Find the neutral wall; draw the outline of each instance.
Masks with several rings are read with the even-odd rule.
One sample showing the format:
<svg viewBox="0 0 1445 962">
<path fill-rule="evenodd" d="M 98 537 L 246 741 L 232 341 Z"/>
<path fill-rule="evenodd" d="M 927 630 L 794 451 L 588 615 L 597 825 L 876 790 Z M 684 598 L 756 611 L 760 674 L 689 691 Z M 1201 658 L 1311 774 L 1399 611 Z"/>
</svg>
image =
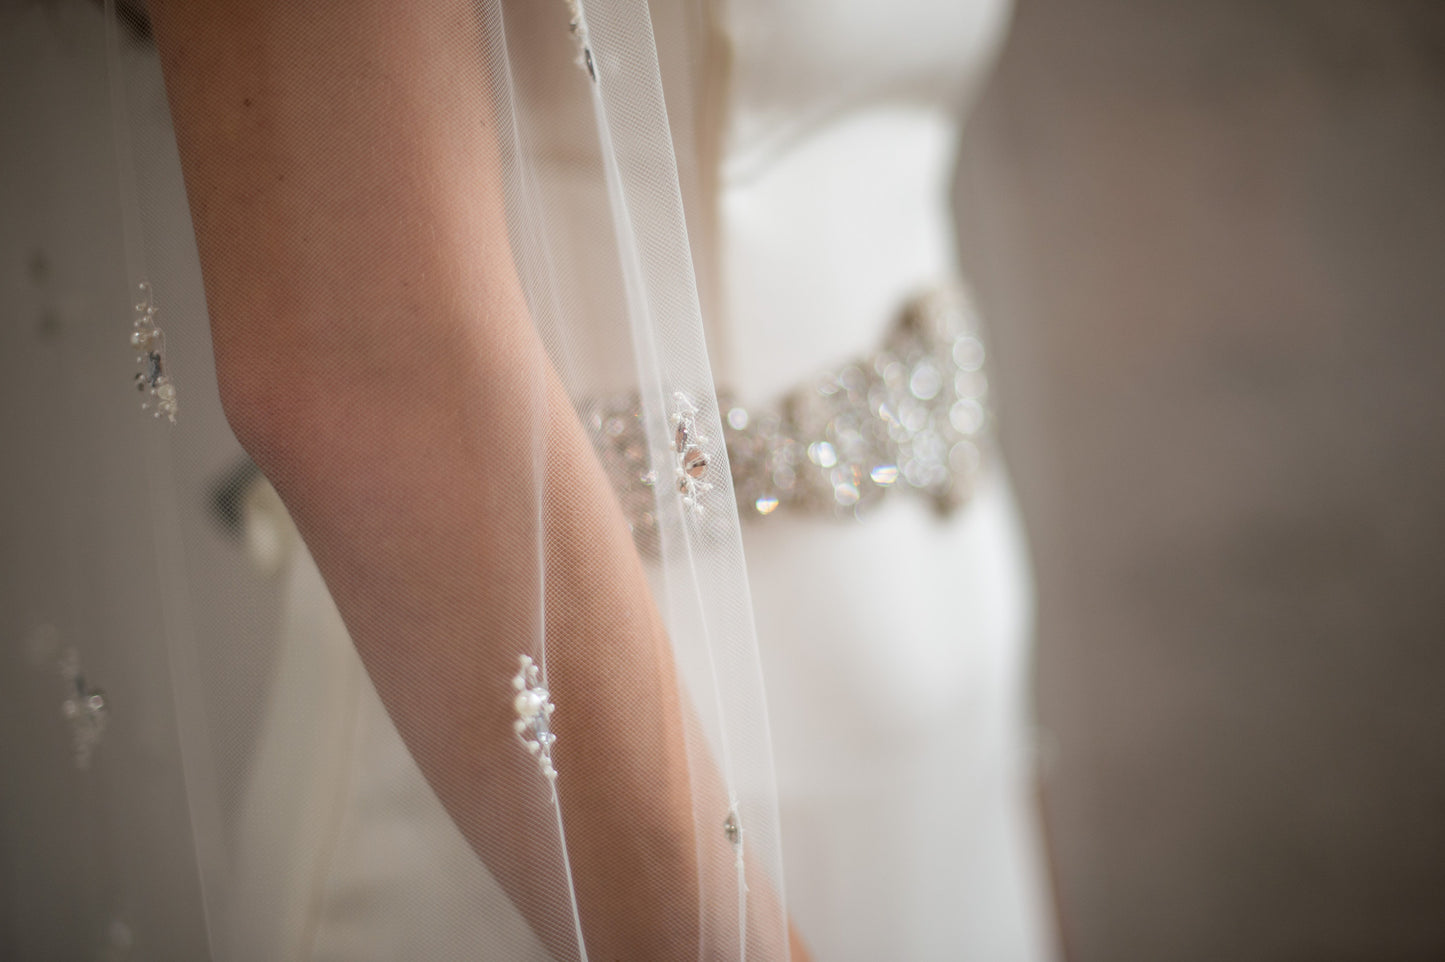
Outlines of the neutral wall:
<svg viewBox="0 0 1445 962">
<path fill-rule="evenodd" d="M 1028 519 L 1040 593 L 1038 695 L 1049 771 L 1045 797 L 1065 926 L 1075 962 L 1229 960 L 1398 962 L 1445 958 L 1445 295 L 1445 5 L 1434 3 L 1024 1 L 994 84 L 970 130 L 958 189 L 964 250 L 995 328 L 1004 440 Z"/>
</svg>

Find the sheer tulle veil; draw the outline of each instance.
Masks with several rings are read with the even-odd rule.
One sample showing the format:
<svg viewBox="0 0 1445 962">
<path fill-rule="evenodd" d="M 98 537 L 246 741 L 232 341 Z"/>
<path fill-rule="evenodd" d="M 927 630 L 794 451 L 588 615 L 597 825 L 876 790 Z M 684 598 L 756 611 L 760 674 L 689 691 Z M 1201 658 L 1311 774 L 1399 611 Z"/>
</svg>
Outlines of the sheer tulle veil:
<svg viewBox="0 0 1445 962">
<path fill-rule="evenodd" d="M 219 423 L 204 323 L 208 302 L 259 279 L 200 272 L 172 122 L 156 51 L 107 0 L 111 86 L 131 302 L 113 312 L 117 345 L 131 337 L 137 389 L 116 397 L 148 422 L 143 457 L 153 542 L 140 552 L 158 571 L 152 603 L 163 628 L 189 822 L 210 949 L 215 959 L 287 958 L 279 931 L 304 930 L 306 913 L 330 882 L 326 844 L 354 738 L 356 703 L 419 671 L 434 672 L 437 703 L 466 700 L 476 724 L 496 726 L 498 750 L 486 760 L 486 824 L 433 826 L 429 843 L 446 856 L 408 882 L 410 909 L 371 903 L 347 911 L 396 915 L 396 957 L 585 959 L 591 915 L 571 854 L 630 842 L 602 837 L 585 812 L 602 804 L 646 810 L 646 798 L 597 798 L 646 784 L 690 797 L 696 870 L 667 887 L 676 897 L 631 910 L 658 918 L 687 916 L 698 929 L 700 959 L 786 959 L 786 918 L 770 740 L 743 553 L 697 289 L 708 267 L 688 242 L 695 150 L 692 116 L 705 93 L 691 84 L 702 10 L 690 3 L 647 4 L 644 0 L 476 0 L 471 11 L 472 63 L 433 64 L 426 34 L 397 35 L 419 70 L 477 126 L 474 189 L 449 199 L 459 210 L 495 207 L 496 233 L 457 234 L 444 217 L 432 234 L 467 257 L 504 244 L 543 352 L 473 397 L 453 398 L 458 446 L 484 436 L 497 455 L 479 492 L 498 518 L 488 557 L 506 560 L 479 577 L 476 599 L 513 646 L 507 661 L 469 662 L 464 639 L 449 661 L 417 666 L 402 652 L 366 661 L 323 640 L 336 614 L 301 547 L 277 573 L 257 575 L 254 556 L 212 544 L 218 515 L 236 523 L 266 495 L 247 468 L 221 471 L 235 446 L 216 436 Z M 585 568 L 592 547 L 568 520 L 582 489 L 600 480 L 596 453 L 624 433 L 617 410 L 639 419 L 646 447 L 628 456 L 647 465 L 630 488 L 633 539 L 670 647 L 650 675 L 619 671 L 606 647 L 588 644 L 590 621 L 631 618 L 602 596 L 570 604 L 553 588 Z M 650 737 L 672 691 L 685 724 L 685 758 L 653 758 L 653 770 L 575 788 L 584 759 L 568 753 L 568 713 L 581 693 L 628 702 L 637 739 Z M 406 178 L 407 130 L 376 131 L 376 142 L 331 144 L 338 166 L 359 154 L 390 151 Z M 411 737 L 395 765 L 422 768 L 446 741 Z M 420 951 L 429 929 L 455 929 L 462 914 L 468 943 Z M 397 355 L 448 349 L 398 324 Z M 300 386 L 272 382 L 259 370 L 247 382 L 284 400 Z M 423 725 L 431 706 L 413 696 L 402 709 L 414 727 Z M 380 209 L 375 221 L 412 223 L 426 212 Z M 311 243 L 367 246 L 371 237 L 311 238 Z M 582 427 L 574 436 L 556 428 L 563 413 Z M 312 134 L 300 123 L 286 134 L 301 143 Z M 432 624 L 438 613 L 418 610 L 406 617 Z M 557 383 L 571 406 L 559 413 Z M 444 576 L 421 565 L 417 578 Z"/>
</svg>

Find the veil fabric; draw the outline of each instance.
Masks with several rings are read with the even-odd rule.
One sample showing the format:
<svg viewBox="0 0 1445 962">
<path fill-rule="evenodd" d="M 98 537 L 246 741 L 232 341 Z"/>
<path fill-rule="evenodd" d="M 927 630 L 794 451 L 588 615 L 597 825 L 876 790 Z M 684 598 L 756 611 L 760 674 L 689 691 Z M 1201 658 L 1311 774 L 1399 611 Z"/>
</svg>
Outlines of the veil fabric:
<svg viewBox="0 0 1445 962">
<path fill-rule="evenodd" d="M 519 297 L 541 350 L 534 359 L 447 401 L 458 445 L 491 452 L 487 477 L 447 498 L 485 500 L 494 522 L 479 572 L 440 571 L 415 544 L 416 577 L 456 580 L 458 609 L 486 604 L 487 639 L 453 639 L 422 656 L 404 644 L 356 653 L 343 640 L 393 625 L 447 625 L 450 612 L 349 609 L 344 625 L 306 551 L 323 563 L 343 551 L 315 530 L 294 530 L 267 487 L 219 433 L 205 313 L 282 281 L 203 269 L 191 228 L 198 192 L 174 139 L 195 103 L 166 94 L 158 60 L 135 16 L 108 4 L 108 53 L 124 251 L 133 310 L 115 312 L 116 338 L 137 346 L 136 393 L 148 404 L 142 465 L 155 585 L 147 598 L 161 627 L 191 844 L 211 958 L 374 957 L 587 959 L 592 933 L 606 927 L 607 851 L 636 841 L 597 811 L 647 813 L 681 793 L 691 813 L 690 862 L 658 864 L 651 902 L 623 909 L 664 929 L 684 919 L 700 959 L 786 959 L 788 939 L 771 749 L 747 579 L 688 233 L 693 92 L 688 83 L 696 8 L 671 3 L 656 25 L 644 0 L 475 0 L 461 22 L 398 16 L 396 55 L 483 134 L 457 135 L 474 178 L 437 210 L 387 210 L 387 197 L 357 197 L 381 233 L 308 238 L 309 244 L 365 251 L 395 223 L 449 246 L 460 270 L 503 249 L 510 296 L 479 288 L 479 311 L 497 297 Z M 630 532 L 667 645 L 652 662 L 622 661 L 588 626 L 644 624 L 646 616 L 601 592 L 577 599 L 568 586 L 608 577 L 590 568 L 616 548 L 575 518 L 595 501 L 620 518 L 596 454 L 615 436 L 619 404 L 643 426 L 647 471 L 628 482 Z M 682 732 L 682 755 L 581 757 L 568 746 L 607 740 L 566 722 L 582 699 L 625 705 L 630 725 L 605 737 L 647 747 L 675 720 Z M 338 166 L 384 155 L 395 178 L 426 176 L 408 167 L 408 130 L 376 131 L 376 141 L 327 144 Z M 450 345 L 399 321 L 396 368 L 414 378 L 419 355 L 443 368 Z M 444 727 L 460 717 L 489 729 L 488 757 L 456 762 Z M 239 380 L 281 408 L 307 390 L 251 368 Z M 313 931 L 318 905 L 353 920 L 357 945 Z M 406 823 L 366 822 L 366 805 L 430 813 Z M 500 232 L 469 234 L 460 213 L 495 209 Z M 333 52 L 278 39 L 270 55 L 326 58 Z M 280 139 L 315 148 L 303 109 Z M 350 76 L 314 96 L 347 110 Z M 419 244 L 396 264 L 436 262 Z M 110 735 L 130 721 L 113 706 Z M 361 829 L 390 823 L 396 837 Z M 658 50 L 670 59 L 666 90 Z M 407 316 L 400 301 L 376 307 Z M 145 777 L 111 767 L 109 778 Z"/>
</svg>

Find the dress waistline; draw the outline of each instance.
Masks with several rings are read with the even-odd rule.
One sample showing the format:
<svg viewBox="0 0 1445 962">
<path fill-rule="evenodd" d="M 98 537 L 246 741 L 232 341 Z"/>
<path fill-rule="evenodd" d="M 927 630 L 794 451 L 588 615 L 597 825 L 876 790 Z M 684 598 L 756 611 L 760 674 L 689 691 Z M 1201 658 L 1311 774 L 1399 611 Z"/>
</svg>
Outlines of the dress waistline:
<svg viewBox="0 0 1445 962">
<path fill-rule="evenodd" d="M 941 285 L 906 301 L 878 349 L 807 380 L 771 405 L 744 406 L 723 391 L 716 400 L 739 515 L 759 519 L 785 514 L 856 518 L 900 490 L 926 497 L 944 516 L 967 504 L 991 447 L 991 411 L 984 365 L 986 354 L 978 317 L 960 284 Z M 655 488 L 659 477 L 651 462 L 636 395 L 591 401 L 582 410 L 601 459 L 641 547 L 656 547 Z M 681 397 L 674 418 L 677 491 L 694 508 L 717 459 L 696 429 L 698 406 Z"/>
</svg>

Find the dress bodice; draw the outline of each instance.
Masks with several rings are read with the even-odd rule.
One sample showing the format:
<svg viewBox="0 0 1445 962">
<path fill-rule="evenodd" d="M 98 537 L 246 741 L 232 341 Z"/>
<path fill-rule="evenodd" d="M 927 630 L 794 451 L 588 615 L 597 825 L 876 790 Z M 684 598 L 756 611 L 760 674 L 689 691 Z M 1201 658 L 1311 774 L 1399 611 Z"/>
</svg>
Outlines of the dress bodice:
<svg viewBox="0 0 1445 962">
<path fill-rule="evenodd" d="M 1030 605 L 1021 534 L 1001 466 L 994 462 L 970 506 L 945 520 L 901 499 L 862 521 L 779 516 L 743 526 L 775 750 L 790 914 L 820 959 L 990 959 L 1037 962 L 1053 957 L 1032 821 L 1025 699 Z M 875 349 L 907 297 L 958 273 L 950 198 L 955 152 L 964 117 L 1000 44 L 1008 12 L 1007 0 L 786 0 L 716 0 L 710 10 L 699 117 L 705 231 L 693 228 L 695 255 L 712 274 L 713 292 L 703 301 L 714 377 L 746 404 L 768 404 L 824 370 Z"/>
<path fill-rule="evenodd" d="M 713 335 L 717 379 L 750 400 L 765 400 L 831 362 L 872 348 L 900 302 L 918 287 L 955 273 L 949 191 L 956 141 L 963 114 L 998 46 L 1009 11 L 1006 0 L 911 0 L 890 4 L 812 0 L 720 0 L 713 6 L 704 89 L 714 93 L 704 103 L 704 142 L 716 146 L 702 161 L 713 166 L 715 229 L 712 236 L 719 288 Z"/>
<path fill-rule="evenodd" d="M 793 144 L 846 114 L 859 111 L 904 107 L 931 109 L 952 116 L 994 53 L 1007 15 L 1007 0 L 909 0 L 888 4 L 826 0 L 789 0 L 783 4 L 761 0 L 723 0 L 717 4 L 714 26 L 726 46 L 728 109 L 725 115 L 727 168 L 734 176 L 743 177 L 750 168 L 763 167 Z"/>
</svg>

